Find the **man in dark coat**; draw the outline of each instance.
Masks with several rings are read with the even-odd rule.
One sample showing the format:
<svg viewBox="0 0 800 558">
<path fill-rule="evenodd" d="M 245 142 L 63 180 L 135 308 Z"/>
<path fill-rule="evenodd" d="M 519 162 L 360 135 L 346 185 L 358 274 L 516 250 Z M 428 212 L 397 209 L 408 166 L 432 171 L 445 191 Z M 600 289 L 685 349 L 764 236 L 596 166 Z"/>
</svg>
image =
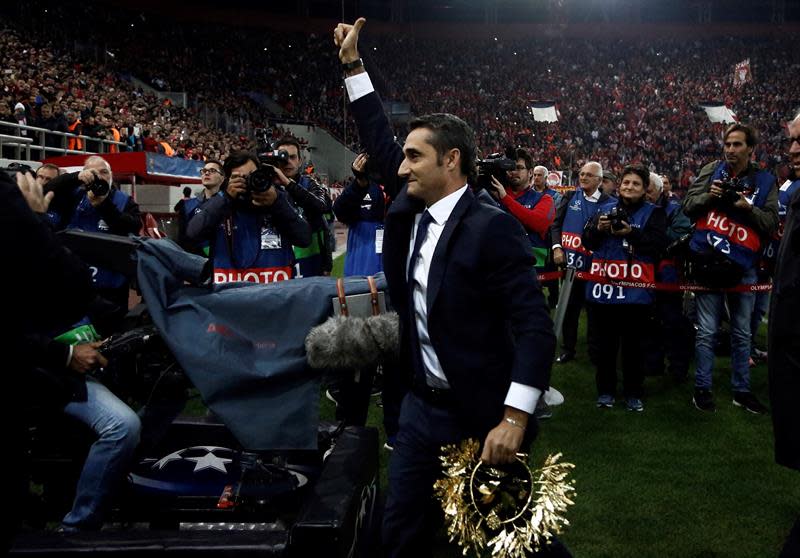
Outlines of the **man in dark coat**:
<svg viewBox="0 0 800 558">
<path fill-rule="evenodd" d="M 112 493 L 124 475 L 139 439 L 140 422 L 136 414 L 101 384 L 86 377 L 86 373 L 107 363 L 98 350 L 100 342 L 71 345 L 54 339 L 49 332 L 64 332 L 86 315 L 94 297 L 89 269 L 65 248 L 53 234 L 45 215 L 54 194 L 43 196 L 41 186 L 32 175 L 18 175 L 18 187 L 0 172 L 0 232 L 6 240 L 4 256 L 13 272 L 2 274 L 0 287 L 11 294 L 0 328 L 1 350 L 7 361 L 16 365 L 5 378 L 8 397 L 2 408 L 9 460 L 14 496 L 25 497 L 24 443 L 26 415 L 33 403 L 54 407 L 92 428 L 98 438 L 91 448 L 81 473 L 72 509 L 64 518 L 62 528 L 68 531 L 100 528 L 109 505 Z"/>
<path fill-rule="evenodd" d="M 800 308 L 800 192 L 800 113 L 788 125 L 788 152 L 791 171 L 789 180 L 781 186 L 781 194 L 786 194 L 788 212 L 778 253 L 769 315 L 768 352 L 769 390 L 775 439 L 775 457 L 778 464 L 800 471 L 800 350 L 796 341 L 800 338 L 800 321 L 796 320 Z M 800 556 L 800 518 L 795 524 L 780 557 L 784 558 Z"/>
<path fill-rule="evenodd" d="M 363 68 L 358 52 L 358 33 L 366 20 L 360 18 L 355 25 L 338 24 L 334 36 L 347 77 L 345 82 L 362 144 L 380 169 L 387 192 L 394 200 L 385 220 L 384 265 L 391 300 L 400 317 L 402 365 L 397 369 L 407 371 L 412 388 L 402 401 L 396 442 L 389 466 L 389 492 L 384 517 L 383 540 L 388 556 L 421 558 L 431 554 L 430 529 L 436 525 L 430 508 L 433 483 L 441 473 L 439 457 L 443 445 L 474 437 L 483 442 L 482 460 L 492 464 L 507 463 L 535 437 L 536 421 L 531 416 L 539 398 L 548 387 L 555 342 L 552 323 L 534 271 L 529 242 L 519 222 L 509 214 L 478 201 L 467 184 L 473 174 L 476 151 L 473 132 L 463 120 L 451 114 L 432 114 L 413 120 L 403 149 L 396 143 L 379 98 Z M 559 543 L 548 551 L 569 555 Z"/>
</svg>

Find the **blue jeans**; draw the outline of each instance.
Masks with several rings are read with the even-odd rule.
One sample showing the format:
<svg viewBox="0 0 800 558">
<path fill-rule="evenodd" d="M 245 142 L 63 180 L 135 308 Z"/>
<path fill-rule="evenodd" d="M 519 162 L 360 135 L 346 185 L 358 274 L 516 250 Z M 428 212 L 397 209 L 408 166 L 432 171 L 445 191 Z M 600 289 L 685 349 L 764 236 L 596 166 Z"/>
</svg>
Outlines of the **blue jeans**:
<svg viewBox="0 0 800 558">
<path fill-rule="evenodd" d="M 102 525 L 104 514 L 109 506 L 112 494 L 129 470 L 129 465 L 139 441 L 141 426 L 140 419 L 130 408 L 103 385 L 87 377 L 87 401 L 72 401 L 63 408 L 66 414 L 84 423 L 96 433 L 98 438 L 91 447 L 79 479 L 72 509 L 63 519 L 63 525 L 70 529 L 99 529 Z"/>
<path fill-rule="evenodd" d="M 756 337 L 763 318 L 766 314 L 769 308 L 770 300 L 770 291 L 762 291 L 760 292 L 754 293 L 754 308 L 752 314 L 751 322 L 750 326 L 751 330 L 751 342 L 753 348 L 755 346 Z"/>
<path fill-rule="evenodd" d="M 751 336 L 750 331 L 750 324 L 755 298 L 754 292 L 729 293 L 719 292 L 698 292 L 696 296 L 697 319 L 695 387 L 699 389 L 712 389 L 712 375 L 715 357 L 714 350 L 715 335 L 719 329 L 724 311 L 724 304 L 727 297 L 730 316 L 731 360 L 732 375 L 731 382 L 733 391 L 750 392 L 750 375 L 749 364 Z M 756 277 L 755 270 L 749 270 L 744 275 L 741 284 L 754 284 Z"/>
</svg>

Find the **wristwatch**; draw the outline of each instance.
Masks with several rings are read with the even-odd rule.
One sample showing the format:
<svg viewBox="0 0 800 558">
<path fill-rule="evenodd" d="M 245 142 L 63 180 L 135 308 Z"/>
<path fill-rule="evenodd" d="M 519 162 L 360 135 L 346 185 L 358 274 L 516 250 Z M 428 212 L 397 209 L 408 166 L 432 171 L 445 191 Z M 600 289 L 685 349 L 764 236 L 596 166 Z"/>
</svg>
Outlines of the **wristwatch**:
<svg viewBox="0 0 800 558">
<path fill-rule="evenodd" d="M 346 63 L 342 63 L 342 66 L 345 71 L 350 71 L 359 68 L 363 67 L 363 61 L 360 57 L 359 59 Z"/>
</svg>

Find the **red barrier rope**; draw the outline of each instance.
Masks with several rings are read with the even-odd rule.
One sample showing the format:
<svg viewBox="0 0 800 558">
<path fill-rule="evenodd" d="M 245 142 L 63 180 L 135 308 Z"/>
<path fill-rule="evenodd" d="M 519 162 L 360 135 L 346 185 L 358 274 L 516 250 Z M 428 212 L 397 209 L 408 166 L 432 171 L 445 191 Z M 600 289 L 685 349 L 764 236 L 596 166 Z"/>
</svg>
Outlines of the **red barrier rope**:
<svg viewBox="0 0 800 558">
<path fill-rule="evenodd" d="M 712 292 L 716 291 L 733 292 L 760 292 L 769 291 L 773 288 L 771 283 L 747 285 L 739 285 L 728 288 L 712 288 L 696 284 L 680 283 L 645 282 L 639 281 L 622 280 L 612 279 L 605 276 L 578 271 L 574 275 L 578 279 L 624 287 L 651 289 L 662 291 L 677 292 L 683 292 L 687 291 L 696 292 Z M 564 271 L 553 271 L 551 272 L 545 272 L 538 275 L 540 281 L 550 281 L 564 277 Z"/>
</svg>

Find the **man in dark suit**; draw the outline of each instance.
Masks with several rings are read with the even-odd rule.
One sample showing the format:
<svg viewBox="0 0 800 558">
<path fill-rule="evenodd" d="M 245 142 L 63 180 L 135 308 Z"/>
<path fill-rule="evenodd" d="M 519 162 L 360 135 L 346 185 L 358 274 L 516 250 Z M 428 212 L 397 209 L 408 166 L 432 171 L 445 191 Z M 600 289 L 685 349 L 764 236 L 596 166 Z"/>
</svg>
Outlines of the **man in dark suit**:
<svg viewBox="0 0 800 558">
<path fill-rule="evenodd" d="M 362 17 L 353 25 L 339 24 L 333 34 L 347 76 L 346 84 L 362 145 L 378 165 L 388 193 L 394 201 L 386 217 L 383 251 L 390 298 L 401 319 L 402 369 L 413 387 L 403 400 L 396 443 L 389 466 L 389 493 L 384 514 L 383 541 L 389 557 L 430 555 L 432 485 L 441 474 L 439 456 L 443 445 L 475 437 L 483 442 L 481 459 L 490 464 L 510 463 L 521 448 L 529 446 L 537 428 L 530 416 L 548 383 L 555 346 L 553 326 L 533 268 L 534 261 L 524 229 L 511 215 L 479 202 L 468 186 L 468 178 L 474 175 L 476 152 L 473 131 L 458 117 L 448 114 L 433 114 L 413 120 L 403 149 L 393 141 L 392 130 L 358 54 L 358 34 L 365 21 Z"/>
<path fill-rule="evenodd" d="M 782 237 L 778 251 L 769 316 L 768 351 L 769 390 L 775 441 L 775 459 L 778 464 L 800 471 L 800 433 L 797 428 L 800 423 L 800 351 L 797 344 L 800 331 L 797 315 L 800 303 L 800 212 L 800 112 L 788 123 L 786 144 L 790 169 L 789 179 L 779 188 L 779 216 L 785 222 Z M 800 557 L 800 518 L 797 518 L 779 558 Z"/>
</svg>

